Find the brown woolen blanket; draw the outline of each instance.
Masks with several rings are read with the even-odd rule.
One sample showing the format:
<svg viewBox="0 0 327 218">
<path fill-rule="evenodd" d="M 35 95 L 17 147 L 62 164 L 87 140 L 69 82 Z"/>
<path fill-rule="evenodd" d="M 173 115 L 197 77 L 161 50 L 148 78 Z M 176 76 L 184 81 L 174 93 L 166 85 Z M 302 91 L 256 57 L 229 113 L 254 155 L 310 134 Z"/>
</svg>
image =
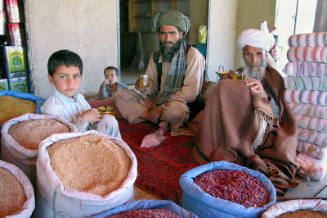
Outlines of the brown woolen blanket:
<svg viewBox="0 0 327 218">
<path fill-rule="evenodd" d="M 263 97 L 252 95 L 249 89 L 243 81 L 224 79 L 219 82 L 206 104 L 206 106 L 202 113 L 198 118 L 202 116 L 198 131 L 198 141 L 197 146 L 193 148 L 192 152 L 196 161 L 200 163 L 206 163 L 209 161 L 217 161 L 224 160 L 243 164 L 251 168 L 259 171 L 263 173 L 272 181 L 276 188 L 279 195 L 283 195 L 287 189 L 296 185 L 293 181 L 298 167 L 296 159 L 297 135 L 296 121 L 284 98 L 284 89 L 283 80 L 279 73 L 271 68 L 267 68 L 265 75 L 267 82 L 275 96 L 277 96 L 280 108 L 280 118 L 274 118 L 268 99 Z M 269 124 L 267 128 L 263 143 L 255 149 L 252 145 L 259 131 L 260 125 L 260 119 L 265 119 Z"/>
</svg>

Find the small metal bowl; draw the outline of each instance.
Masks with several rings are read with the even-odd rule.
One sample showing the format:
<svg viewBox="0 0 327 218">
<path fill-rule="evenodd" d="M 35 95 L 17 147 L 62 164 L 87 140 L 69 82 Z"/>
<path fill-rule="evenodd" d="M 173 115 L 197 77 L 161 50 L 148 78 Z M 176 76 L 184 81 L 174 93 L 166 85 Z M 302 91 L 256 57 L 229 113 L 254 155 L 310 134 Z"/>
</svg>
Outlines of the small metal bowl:
<svg viewBox="0 0 327 218">
<path fill-rule="evenodd" d="M 101 115 L 107 114 L 114 115 L 115 115 L 115 111 L 113 107 L 111 106 L 101 106 L 97 108 Z"/>
</svg>

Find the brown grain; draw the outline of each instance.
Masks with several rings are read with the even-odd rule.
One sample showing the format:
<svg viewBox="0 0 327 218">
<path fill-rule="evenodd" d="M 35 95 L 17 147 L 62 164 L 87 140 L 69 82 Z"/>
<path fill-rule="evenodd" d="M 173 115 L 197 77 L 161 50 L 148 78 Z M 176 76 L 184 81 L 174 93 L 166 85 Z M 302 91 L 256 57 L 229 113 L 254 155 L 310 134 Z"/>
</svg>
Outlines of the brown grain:
<svg viewBox="0 0 327 218">
<path fill-rule="evenodd" d="M 292 212 L 288 212 L 283 214 L 277 217 L 280 218 L 326 218 L 327 216 L 327 214 L 321 214 L 323 213 L 307 210 L 299 210 Z"/>
<path fill-rule="evenodd" d="M 30 120 L 21 122 L 11 126 L 8 132 L 15 140 L 19 144 L 24 147 L 28 149 L 38 149 L 40 142 L 49 136 L 53 134 L 58 133 L 71 132 L 70 128 L 66 125 L 54 119 L 39 119 L 35 120 Z"/>
<path fill-rule="evenodd" d="M 125 150 L 113 141 L 101 136 L 95 135 L 86 135 L 83 136 L 59 141 L 48 147 L 48 151 L 50 159 L 50 165 L 64 186 L 78 191 L 91 193 L 104 196 L 117 189 L 127 177 L 129 171 L 131 166 L 131 161 Z"/>
<path fill-rule="evenodd" d="M 8 170 L 2 167 L 0 167 L 0 216 L 1 218 L 7 216 L 7 215 L 11 215 L 19 213 L 22 209 L 23 205 L 26 201 L 26 197 L 22 186 L 18 181 L 15 176 L 11 174 Z"/>
<path fill-rule="evenodd" d="M 24 114 L 27 113 L 35 113 L 36 111 L 36 105 L 33 101 L 27 100 L 22 99 L 10 96 L 0 96 L 0 125 L 8 120 Z"/>
</svg>

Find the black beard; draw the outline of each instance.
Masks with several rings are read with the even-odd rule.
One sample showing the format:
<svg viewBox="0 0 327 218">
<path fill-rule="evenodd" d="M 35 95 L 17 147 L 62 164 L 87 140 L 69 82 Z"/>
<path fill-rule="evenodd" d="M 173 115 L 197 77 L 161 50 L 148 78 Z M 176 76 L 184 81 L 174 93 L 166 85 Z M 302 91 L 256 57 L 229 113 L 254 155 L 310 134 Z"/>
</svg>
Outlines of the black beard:
<svg viewBox="0 0 327 218">
<path fill-rule="evenodd" d="M 171 62 L 172 58 L 173 58 L 175 53 L 178 52 L 181 44 L 181 39 L 180 39 L 171 47 L 165 47 L 161 41 L 160 44 L 160 49 L 162 56 L 162 61 L 165 62 Z"/>
</svg>

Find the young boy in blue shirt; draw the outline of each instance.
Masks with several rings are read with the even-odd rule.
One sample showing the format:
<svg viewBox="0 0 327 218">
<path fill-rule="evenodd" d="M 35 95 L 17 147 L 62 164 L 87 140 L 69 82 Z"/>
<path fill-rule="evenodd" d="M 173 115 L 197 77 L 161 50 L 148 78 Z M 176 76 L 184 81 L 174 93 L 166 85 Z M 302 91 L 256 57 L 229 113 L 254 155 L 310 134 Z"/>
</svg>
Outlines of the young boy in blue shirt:
<svg viewBox="0 0 327 218">
<path fill-rule="evenodd" d="M 121 139 L 118 123 L 114 116 L 106 115 L 101 116 L 98 110 L 90 107 L 90 106 L 82 94 L 78 92 L 83 72 L 83 64 L 81 59 L 78 54 L 68 50 L 59 50 L 51 55 L 48 61 L 48 77 L 49 81 L 55 88 L 54 94 L 47 98 L 47 99 L 41 108 L 41 113 L 46 114 L 57 115 L 62 117 L 75 125 L 79 131 L 84 131 L 94 129 L 98 131 Z"/>
</svg>

